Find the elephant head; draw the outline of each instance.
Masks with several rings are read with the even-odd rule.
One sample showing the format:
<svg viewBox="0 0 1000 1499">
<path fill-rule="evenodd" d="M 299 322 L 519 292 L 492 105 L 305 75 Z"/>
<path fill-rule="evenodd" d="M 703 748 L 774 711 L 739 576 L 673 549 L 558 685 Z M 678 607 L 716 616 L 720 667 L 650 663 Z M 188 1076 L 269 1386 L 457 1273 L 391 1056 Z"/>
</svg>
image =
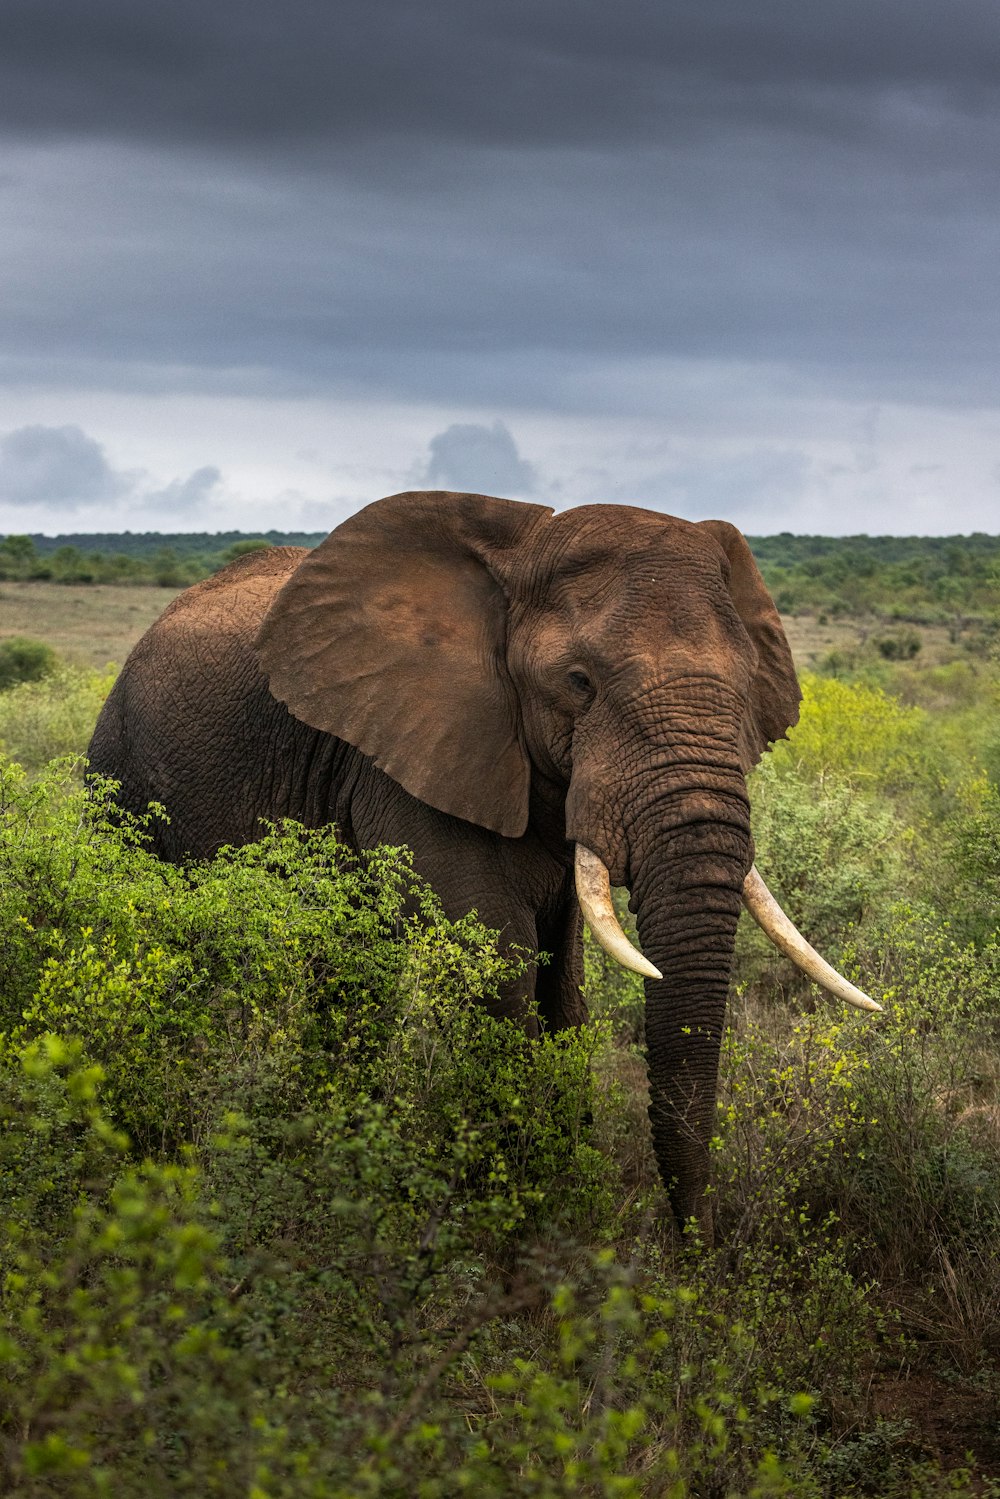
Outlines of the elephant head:
<svg viewBox="0 0 1000 1499">
<path fill-rule="evenodd" d="M 741 898 L 792 956 L 811 951 L 770 900 L 753 870 L 746 775 L 767 746 L 797 720 L 800 693 L 780 620 L 741 533 L 722 521 L 688 522 L 633 507 L 595 505 L 555 514 L 547 507 L 469 494 L 411 493 L 376 502 L 344 523 L 297 568 L 264 621 L 257 647 L 273 693 L 299 718 L 356 746 L 414 796 L 444 812 L 517 841 L 542 810 L 556 816 L 576 857 L 581 904 L 600 941 L 646 974 L 646 1033 L 654 1147 L 678 1217 L 700 1212 L 713 1125 L 719 1049 Z M 630 947 L 613 916 L 609 884 L 629 887 L 645 960 Z M 840 979 L 842 996 L 878 1008 Z"/>
</svg>

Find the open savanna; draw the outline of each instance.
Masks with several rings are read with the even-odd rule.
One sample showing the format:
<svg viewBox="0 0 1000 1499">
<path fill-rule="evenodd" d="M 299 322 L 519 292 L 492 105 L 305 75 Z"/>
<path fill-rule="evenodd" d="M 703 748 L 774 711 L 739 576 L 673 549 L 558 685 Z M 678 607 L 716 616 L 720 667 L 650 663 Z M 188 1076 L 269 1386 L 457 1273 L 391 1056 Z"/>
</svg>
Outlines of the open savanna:
<svg viewBox="0 0 1000 1499">
<path fill-rule="evenodd" d="M 165 587 L 91 584 L 68 585 L 44 581 L 32 582 L 7 581 L 0 584 L 0 641 L 19 635 L 47 643 L 72 664 L 102 669 L 110 663 L 121 665 L 132 646 L 180 590 Z"/>
<path fill-rule="evenodd" d="M 143 585 L 91 584 L 65 584 L 46 581 L 7 581 L 0 584 L 0 640 L 20 635 L 48 643 L 66 660 L 79 665 L 102 668 L 111 663 L 121 665 L 133 645 L 181 589 Z M 939 665 L 963 654 L 966 643 L 946 624 L 897 626 L 872 617 L 838 616 L 802 612 L 782 617 L 798 670 L 819 670 L 832 652 L 851 654 L 863 649 L 867 642 L 902 628 L 921 637 L 920 665 Z"/>
</svg>

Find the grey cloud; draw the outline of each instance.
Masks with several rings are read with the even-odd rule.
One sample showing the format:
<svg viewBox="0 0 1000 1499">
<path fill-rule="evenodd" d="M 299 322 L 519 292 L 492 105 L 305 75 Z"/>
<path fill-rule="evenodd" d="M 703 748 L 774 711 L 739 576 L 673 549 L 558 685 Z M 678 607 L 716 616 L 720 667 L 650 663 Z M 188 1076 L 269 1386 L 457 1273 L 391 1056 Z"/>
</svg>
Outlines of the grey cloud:
<svg viewBox="0 0 1000 1499">
<path fill-rule="evenodd" d="M 995 270 L 1000 239 L 1000 13 L 995 0 L 845 0 L 837 8 L 786 0 L 626 0 L 612 7 L 594 0 L 361 0 L 137 4 L 119 0 L 8 0 L 0 9 L 0 259 L 0 384 L 37 390 L 167 391 L 404 404 L 453 412 L 531 410 L 535 418 L 628 416 L 691 434 L 671 413 L 696 407 L 706 453 L 739 450 L 751 482 L 761 453 L 809 445 L 793 421 L 758 435 L 740 416 L 769 381 L 772 412 L 787 407 L 910 403 L 957 409 L 1000 405 L 1000 313 Z M 739 476 L 710 458 L 705 473 L 668 472 L 662 482 L 685 508 L 711 483 L 735 494 Z M 474 485 L 524 492 L 533 474 L 516 451 L 493 457 L 506 478 Z M 195 509 L 214 489 L 193 476 L 167 489 Z M 796 479 L 774 470 L 771 481 L 792 505 Z M 444 483 L 461 445 L 436 462 Z"/>
<path fill-rule="evenodd" d="M 694 521 L 711 518 L 726 518 L 743 527 L 753 526 L 756 530 L 802 529 L 795 524 L 796 507 L 808 491 L 813 466 L 808 455 L 795 449 L 761 448 L 722 456 L 700 455 L 677 460 L 616 494 L 616 500 L 662 510 Z"/>
<path fill-rule="evenodd" d="M 533 465 L 521 457 L 513 437 L 503 422 L 496 420 L 491 427 L 478 424 L 454 424 L 430 440 L 429 457 L 422 481 L 433 487 L 518 497 L 533 493 L 537 485 L 537 475 Z"/>
<path fill-rule="evenodd" d="M 102 445 L 76 425 L 56 427 L 34 425 L 18 428 L 0 437 L 0 504 L 70 514 L 96 507 L 143 509 L 170 517 L 177 515 L 188 519 L 213 500 L 223 477 L 215 466 L 202 466 L 183 479 L 177 479 L 162 488 L 152 487 L 144 471 L 117 469 L 110 463 Z"/>
<path fill-rule="evenodd" d="M 615 404 L 614 363 L 662 358 L 784 364 L 855 399 L 1000 400 L 1000 306 L 994 290 L 1000 232 L 1000 14 L 993 1 L 849 0 L 835 10 L 784 0 L 620 4 L 455 0 L 266 4 L 135 6 L 124 0 L 95 0 L 84 15 L 72 0 L 13 0 L 0 18 L 0 119 L 10 130 L 0 201 L 2 379 L 152 388 L 236 388 L 582 410 L 588 378 L 596 406 Z M 656 407 L 655 384 L 639 396 Z"/>
<path fill-rule="evenodd" d="M 647 138 L 661 120 L 680 130 L 717 117 L 720 103 L 742 117 L 777 122 L 791 110 L 821 127 L 831 107 L 822 90 L 938 89 L 972 107 L 996 94 L 998 19 L 994 0 L 879 0 L 843 0 L 838 7 L 801 5 L 800 0 L 718 0 L 709 7 L 697 0 L 626 0 L 611 7 L 589 0 L 421 0 L 339 0 L 336 6 L 289 0 L 279 8 L 264 0 L 219 0 L 211 6 L 179 0 L 166 7 L 137 7 L 128 0 L 94 0 L 83 12 L 73 0 L 7 0 L 0 25 L 1 116 L 20 129 L 214 140 L 238 150 L 307 138 L 351 143 L 360 136 L 456 138 L 484 142 L 554 144 Z"/>
<path fill-rule="evenodd" d="M 626 156 L 527 155 L 515 164 L 447 152 L 428 166 L 424 191 L 379 192 L 343 179 L 301 180 L 258 167 L 247 172 L 189 156 L 160 158 L 120 148 L 13 154 L 15 179 L 0 226 L 0 247 L 9 270 L 0 289 L 7 381 L 70 379 L 112 385 L 331 392 L 490 405 L 586 409 L 586 382 L 598 403 L 615 402 L 615 365 L 660 357 L 789 364 L 809 380 L 866 399 L 930 396 L 937 400 L 1000 399 L 1000 313 L 990 246 L 1000 237 L 1000 200 L 967 159 L 962 176 L 942 181 L 880 173 L 865 156 L 793 142 L 766 151 L 736 139 L 724 150 L 638 151 Z M 1000 115 L 985 132 L 1000 164 Z M 637 393 L 649 409 L 661 398 L 654 384 Z M 37 227 L 30 246 L 18 226 L 27 219 Z"/>
<path fill-rule="evenodd" d="M 189 519 L 210 502 L 222 479 L 221 471 L 213 466 L 204 466 L 192 472 L 186 479 L 176 479 L 163 489 L 151 491 L 143 497 L 143 503 L 152 509 L 162 510 L 167 516 L 182 515 Z"/>
<path fill-rule="evenodd" d="M 32 425 L 17 429 L 0 438 L 0 501 L 17 506 L 54 505 L 69 509 L 117 499 L 130 490 L 134 482 L 134 475 L 116 471 L 109 465 L 101 445 L 75 425 L 56 427 Z"/>
</svg>

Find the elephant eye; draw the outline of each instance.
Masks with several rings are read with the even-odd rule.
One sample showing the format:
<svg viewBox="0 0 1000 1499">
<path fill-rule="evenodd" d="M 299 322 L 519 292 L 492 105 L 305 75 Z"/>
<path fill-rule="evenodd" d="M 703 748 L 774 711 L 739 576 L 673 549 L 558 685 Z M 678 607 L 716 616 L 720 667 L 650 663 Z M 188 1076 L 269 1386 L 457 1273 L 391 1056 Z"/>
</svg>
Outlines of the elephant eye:
<svg viewBox="0 0 1000 1499">
<path fill-rule="evenodd" d="M 572 688 L 577 695 L 589 699 L 593 698 L 595 690 L 590 679 L 584 672 L 577 670 L 568 672 L 568 679 Z"/>
</svg>

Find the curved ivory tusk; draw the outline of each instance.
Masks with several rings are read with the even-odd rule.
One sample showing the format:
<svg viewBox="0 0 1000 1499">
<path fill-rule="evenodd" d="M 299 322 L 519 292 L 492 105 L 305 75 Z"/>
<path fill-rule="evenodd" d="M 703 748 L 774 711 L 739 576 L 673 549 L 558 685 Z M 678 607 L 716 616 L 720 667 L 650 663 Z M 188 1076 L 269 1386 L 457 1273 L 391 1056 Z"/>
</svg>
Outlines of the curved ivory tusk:
<svg viewBox="0 0 1000 1499">
<path fill-rule="evenodd" d="M 820 956 L 799 932 L 780 906 L 753 864 L 747 875 L 743 886 L 743 900 L 750 914 L 778 949 L 787 956 L 811 979 L 834 996 L 865 1010 L 881 1012 L 883 1007 L 848 981 Z"/>
<path fill-rule="evenodd" d="M 594 937 L 604 950 L 626 968 L 646 977 L 659 979 L 663 976 L 650 962 L 637 951 L 621 928 L 612 904 L 609 872 L 600 857 L 578 843 L 575 854 L 575 876 L 577 893 L 585 919 Z"/>
</svg>

